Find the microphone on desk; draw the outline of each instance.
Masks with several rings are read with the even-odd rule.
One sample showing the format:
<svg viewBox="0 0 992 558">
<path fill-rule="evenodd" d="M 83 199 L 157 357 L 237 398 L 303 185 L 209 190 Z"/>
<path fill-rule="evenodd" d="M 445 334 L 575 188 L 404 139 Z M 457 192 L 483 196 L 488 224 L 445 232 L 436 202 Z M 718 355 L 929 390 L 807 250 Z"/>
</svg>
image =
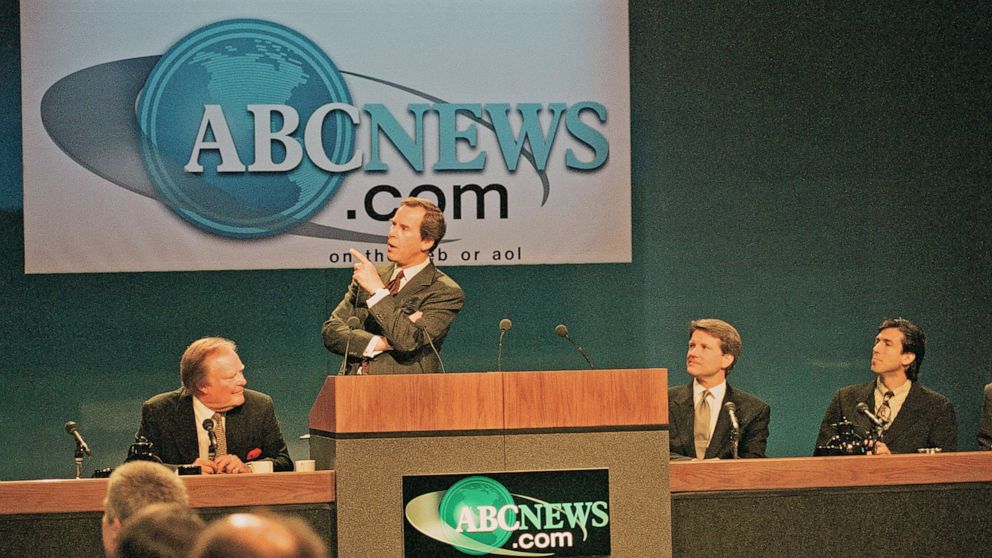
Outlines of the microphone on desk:
<svg viewBox="0 0 992 558">
<path fill-rule="evenodd" d="M 498 343 L 497 366 L 497 371 L 502 371 L 502 359 L 504 338 L 506 334 L 512 327 L 512 320 L 505 318 L 499 321 L 498 327 L 500 331 Z"/>
<path fill-rule="evenodd" d="M 217 446 L 217 439 L 214 430 L 214 423 L 212 419 L 208 418 L 203 421 L 202 426 L 207 433 L 209 438 L 208 457 L 211 461 L 216 458 Z"/>
<path fill-rule="evenodd" d="M 88 456 L 91 455 L 91 451 L 78 429 L 76 421 L 69 421 L 65 423 L 65 430 L 75 438 L 78 448 Z"/>
<path fill-rule="evenodd" d="M 864 402 L 859 402 L 856 406 L 856 410 L 860 413 L 866 416 L 871 423 L 876 427 L 880 429 L 884 429 L 886 422 L 880 419 L 874 414 L 869 410 L 868 405 Z"/>
<path fill-rule="evenodd" d="M 337 375 L 343 375 L 345 374 L 348 361 L 348 355 L 353 331 L 361 325 L 361 322 L 357 316 L 352 315 L 345 321 L 348 328 L 348 332 L 344 354 L 342 362 Z"/>
<path fill-rule="evenodd" d="M 446 370 L 438 350 L 435 345 L 431 336 L 425 327 L 419 321 L 412 322 L 414 326 L 420 330 L 428 340 L 429 345 L 439 362 L 441 373 L 446 373 Z M 417 312 L 417 309 L 412 301 L 408 301 L 402 308 L 403 313 L 409 316 Z"/>
<path fill-rule="evenodd" d="M 581 355 L 586 361 L 591 370 L 595 367 L 583 348 L 579 345 L 570 337 L 567 326 L 561 322 L 555 328 L 556 335 L 565 339 L 574 346 Z"/>
<path fill-rule="evenodd" d="M 732 429 L 731 439 L 733 444 L 732 449 L 733 459 L 739 459 L 739 453 L 740 428 L 738 419 L 736 415 L 736 407 L 735 403 L 731 401 L 727 401 L 723 406 L 726 411 L 731 421 Z"/>
</svg>

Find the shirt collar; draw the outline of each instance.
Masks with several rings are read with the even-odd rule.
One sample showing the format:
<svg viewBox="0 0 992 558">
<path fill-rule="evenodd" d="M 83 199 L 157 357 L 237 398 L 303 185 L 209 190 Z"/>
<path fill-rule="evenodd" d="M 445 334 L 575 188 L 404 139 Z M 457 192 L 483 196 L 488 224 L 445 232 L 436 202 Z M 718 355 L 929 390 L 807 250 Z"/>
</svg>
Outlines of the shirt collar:
<svg viewBox="0 0 992 558">
<path fill-rule="evenodd" d="M 391 275 L 390 280 L 391 280 L 402 270 L 404 274 L 404 279 L 407 283 L 410 280 L 431 263 L 429 256 L 423 262 L 404 268 L 396 267 Z"/>
<path fill-rule="evenodd" d="M 693 379 L 693 386 L 694 402 L 698 402 L 701 397 L 702 392 L 708 389 L 712 395 L 714 402 L 721 402 L 723 399 L 726 391 L 727 385 L 726 381 L 721 382 L 719 385 L 711 388 L 706 388 L 700 384 L 697 380 Z"/>
<path fill-rule="evenodd" d="M 904 399 L 910 390 L 912 385 L 912 381 L 907 379 L 900 387 L 893 389 L 889 388 L 882 382 L 882 378 L 878 377 L 876 380 L 876 389 L 883 398 L 886 391 L 892 391 L 896 398 Z"/>
</svg>

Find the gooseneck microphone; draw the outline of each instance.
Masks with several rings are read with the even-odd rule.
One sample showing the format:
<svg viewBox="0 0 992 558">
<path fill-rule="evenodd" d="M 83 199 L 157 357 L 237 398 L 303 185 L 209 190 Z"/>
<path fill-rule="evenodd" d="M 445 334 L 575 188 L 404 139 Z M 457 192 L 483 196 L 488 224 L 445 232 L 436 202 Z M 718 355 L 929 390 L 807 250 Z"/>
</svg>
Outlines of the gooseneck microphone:
<svg viewBox="0 0 992 558">
<path fill-rule="evenodd" d="M 512 327 L 512 320 L 505 318 L 499 321 L 498 327 L 500 331 L 498 343 L 497 366 L 497 371 L 502 372 L 502 359 L 504 338 L 506 334 Z"/>
<path fill-rule="evenodd" d="M 581 355 L 586 361 L 591 370 L 595 367 L 583 348 L 579 345 L 570 337 L 567 326 L 561 322 L 555 328 L 556 335 L 565 339 L 574 346 Z"/>
<path fill-rule="evenodd" d="M 69 434 L 75 438 L 78 448 L 88 456 L 91 456 L 91 451 L 78 429 L 76 421 L 69 421 L 65 423 L 65 428 L 68 434 Z"/>
<path fill-rule="evenodd" d="M 738 419 L 736 415 L 736 407 L 735 403 L 731 401 L 727 401 L 723 406 L 727 413 L 730 419 L 732 428 L 731 438 L 732 442 L 732 455 L 734 459 L 739 459 L 740 428 Z"/>
<path fill-rule="evenodd" d="M 214 429 L 214 424 L 213 420 L 208 418 L 203 421 L 202 426 L 207 433 L 209 439 L 208 454 L 208 458 L 213 461 L 216 458 L 217 446 L 217 438 Z"/>
<path fill-rule="evenodd" d="M 864 402 L 859 402 L 856 406 L 856 410 L 860 413 L 867 417 L 870 422 L 877 428 L 884 429 L 886 422 L 880 419 L 874 414 L 869 410 L 868 405 Z"/>
<path fill-rule="evenodd" d="M 348 333 L 342 362 L 337 375 L 345 375 L 348 360 L 350 344 L 352 337 L 352 332 L 362 324 L 358 317 L 353 315 L 346 320 L 346 324 L 348 328 Z"/>
<path fill-rule="evenodd" d="M 428 341 L 429 345 L 439 362 L 441 373 L 447 373 L 441 357 L 435 345 L 431 336 L 424 325 L 417 321 L 411 323 L 422 332 Z M 408 301 L 402 308 L 403 313 L 409 316 L 417 312 L 417 310 L 412 301 Z"/>
</svg>

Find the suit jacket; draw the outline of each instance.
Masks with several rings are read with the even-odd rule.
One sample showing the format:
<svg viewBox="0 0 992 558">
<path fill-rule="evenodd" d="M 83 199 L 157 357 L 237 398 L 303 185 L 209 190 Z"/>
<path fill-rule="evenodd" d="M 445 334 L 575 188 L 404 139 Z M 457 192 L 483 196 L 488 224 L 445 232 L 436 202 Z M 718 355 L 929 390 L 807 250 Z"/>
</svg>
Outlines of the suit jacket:
<svg viewBox="0 0 992 558">
<path fill-rule="evenodd" d="M 765 457 L 770 417 L 770 408 L 764 401 L 745 391 L 733 389 L 728 383 L 723 403 L 730 401 L 735 403 L 740 430 L 739 453 L 740 458 L 754 458 Z M 669 420 L 670 454 L 674 457 L 695 457 L 694 426 L 695 410 L 693 396 L 692 381 L 687 385 L 680 385 L 669 390 Z M 730 419 L 727 413 L 721 409 L 708 447 L 705 454 L 706 459 L 716 458 L 727 459 L 733 457 Z"/>
<path fill-rule="evenodd" d="M 439 352 L 450 327 L 464 303 L 464 293 L 455 281 L 430 263 L 407 282 L 395 296 L 387 296 L 369 309 L 366 304 L 369 294 L 353 283 L 321 329 L 327 350 L 343 355 L 347 347 L 348 366 L 346 373 L 354 374 L 360 365 L 362 355 L 374 335 L 384 336 L 394 349 L 381 353 L 369 361 L 369 374 L 440 373 L 440 362 L 429 344 L 429 337 Z M 396 265 L 390 263 L 376 266 L 383 283 L 388 282 Z M 349 331 L 346 319 L 354 315 L 362 322 L 358 328 Z M 409 315 L 417 311 L 424 312 L 416 324 L 410 321 Z"/>
<path fill-rule="evenodd" d="M 193 397 L 183 387 L 177 390 L 156 395 L 145 402 L 142 408 L 142 418 L 138 433 L 153 443 L 153 451 L 166 463 L 176 465 L 193 463 L 199 456 L 197 432 L 193 407 Z M 245 389 L 245 404 L 227 412 L 225 416 L 225 430 L 228 452 L 246 462 L 248 452 L 256 448 L 262 450 L 262 458 L 273 462 L 273 470 L 278 471 L 293 471 L 293 464 L 279 427 L 271 397 L 263 393 Z"/>
<path fill-rule="evenodd" d="M 916 453 L 918 448 L 940 447 L 944 452 L 957 450 L 957 426 L 953 406 L 945 396 L 914 382 L 899 412 L 881 439 L 892 453 Z M 866 383 L 847 386 L 837 391 L 829 404 L 822 421 L 816 445 L 825 445 L 836 432 L 830 425 L 839 422 L 845 418 L 857 427 L 867 432 L 870 428 L 869 420 L 855 409 L 859 402 L 865 402 L 871 412 L 875 413 L 875 401 L 874 392 L 876 383 L 874 379 Z"/>
<path fill-rule="evenodd" d="M 985 386 L 982 408 L 979 423 L 979 427 L 977 436 L 978 446 L 980 450 L 992 450 L 992 383 Z"/>
</svg>

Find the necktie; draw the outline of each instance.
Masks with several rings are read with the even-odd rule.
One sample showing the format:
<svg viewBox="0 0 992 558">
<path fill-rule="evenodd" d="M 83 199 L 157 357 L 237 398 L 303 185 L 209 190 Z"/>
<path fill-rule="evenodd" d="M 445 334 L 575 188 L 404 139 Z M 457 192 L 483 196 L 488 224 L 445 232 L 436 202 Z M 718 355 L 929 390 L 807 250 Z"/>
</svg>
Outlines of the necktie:
<svg viewBox="0 0 992 558">
<path fill-rule="evenodd" d="M 892 409 L 890 405 L 890 399 L 894 396 L 894 392 L 890 391 L 886 391 L 883 396 L 883 401 L 877 412 L 877 417 L 882 421 L 886 423 L 886 429 L 892 413 Z"/>
<path fill-rule="evenodd" d="M 212 418 L 214 425 L 214 430 L 217 441 L 217 448 L 216 455 L 218 456 L 227 454 L 227 448 L 225 428 L 225 424 L 223 419 L 223 415 L 219 413 L 215 413 Z"/>
<path fill-rule="evenodd" d="M 390 295 L 395 295 L 400 289 L 401 280 L 403 279 L 404 273 L 402 268 L 399 273 L 385 286 L 389 291 Z"/>
<path fill-rule="evenodd" d="M 696 454 L 697 459 L 703 459 L 710 440 L 710 406 L 708 400 L 711 394 L 707 389 L 702 394 L 699 403 L 696 408 L 694 424 L 694 438 Z"/>
</svg>

